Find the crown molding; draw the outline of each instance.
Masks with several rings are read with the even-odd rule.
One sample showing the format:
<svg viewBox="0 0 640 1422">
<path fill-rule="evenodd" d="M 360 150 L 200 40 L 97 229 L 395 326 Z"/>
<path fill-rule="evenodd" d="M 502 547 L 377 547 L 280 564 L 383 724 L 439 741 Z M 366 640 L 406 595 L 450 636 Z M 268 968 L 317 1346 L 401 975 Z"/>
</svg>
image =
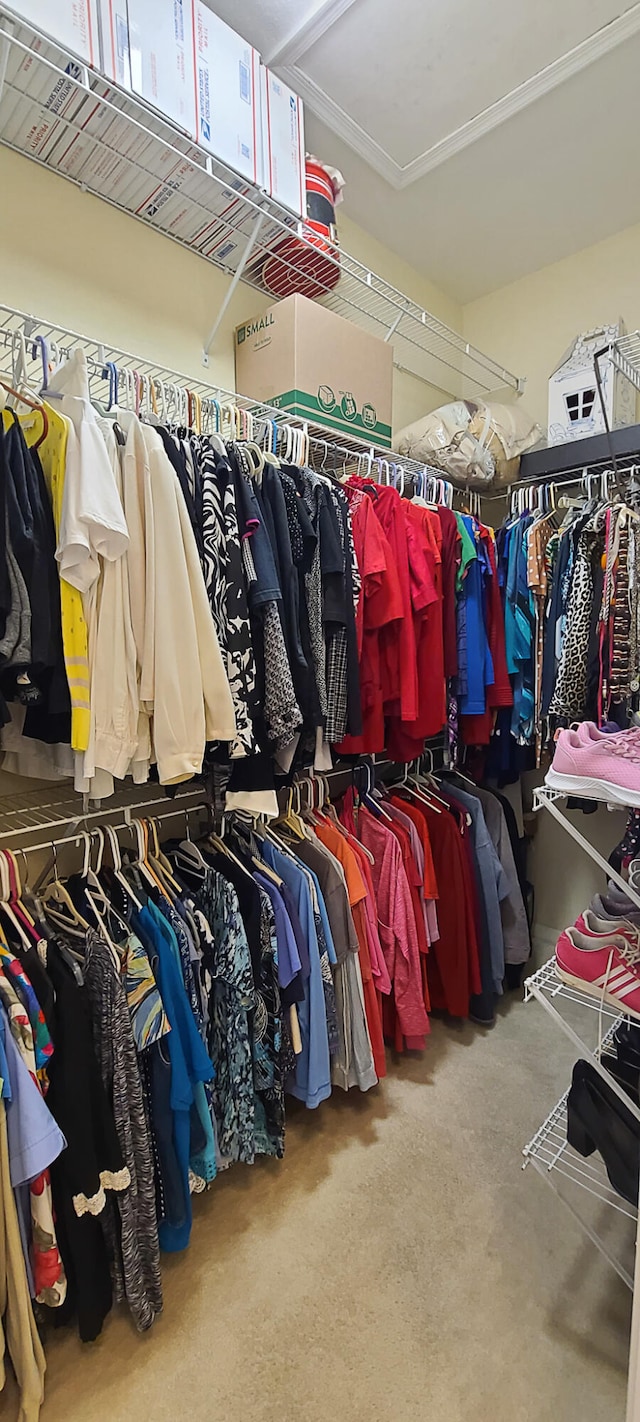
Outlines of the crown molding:
<svg viewBox="0 0 640 1422">
<path fill-rule="evenodd" d="M 401 165 L 295 63 L 291 63 L 283 75 L 319 118 L 340 138 L 366 161 L 390 186 L 399 191 L 410 186 L 537 101 L 640 32 L 640 3 L 635 3 L 631 8 L 531 77 L 405 165 Z M 328 15 L 330 6 L 323 7 L 324 15 Z M 343 2 L 342 10 L 349 7 Z"/>
<path fill-rule="evenodd" d="M 293 28 L 284 40 L 280 41 L 274 50 L 268 53 L 264 62 L 271 68 L 284 65 L 291 65 L 312 47 L 342 16 L 353 4 L 356 0 L 321 0 L 321 2 L 307 18 Z"/>
<path fill-rule="evenodd" d="M 395 188 L 401 187 L 398 177 L 402 170 L 393 158 L 345 111 L 321 89 L 319 85 L 297 66 L 293 65 L 279 71 L 282 77 L 320 119 L 339 137 L 361 156 L 388 182 Z"/>
</svg>

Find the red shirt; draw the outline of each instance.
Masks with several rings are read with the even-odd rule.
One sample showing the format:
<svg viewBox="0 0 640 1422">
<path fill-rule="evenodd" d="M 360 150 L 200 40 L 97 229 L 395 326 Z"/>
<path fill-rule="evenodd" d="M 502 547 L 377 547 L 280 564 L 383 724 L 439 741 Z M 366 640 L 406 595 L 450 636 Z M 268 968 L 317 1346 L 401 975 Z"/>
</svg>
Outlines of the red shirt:
<svg viewBox="0 0 640 1422">
<path fill-rule="evenodd" d="M 402 599 L 391 547 L 376 515 L 372 501 L 362 489 L 346 484 L 351 509 L 354 545 L 361 576 L 361 588 L 356 615 L 356 625 L 360 662 L 360 678 L 363 732 L 358 736 L 347 736 L 337 748 L 339 754 L 347 755 L 375 753 L 385 748 L 384 713 L 384 693 L 381 642 L 384 632 L 398 639 L 398 622 L 402 617 Z"/>
<path fill-rule="evenodd" d="M 436 516 L 440 524 L 442 533 L 442 567 L 444 670 L 447 679 L 457 676 L 458 668 L 456 610 L 456 578 L 460 557 L 460 536 L 454 512 L 446 507 L 439 507 Z"/>
<path fill-rule="evenodd" d="M 442 606 L 442 586 L 441 531 L 438 517 L 430 510 L 406 501 L 403 507 L 406 522 L 419 694 L 419 711 L 413 720 L 396 717 L 389 722 L 387 745 L 390 754 L 400 760 L 410 760 L 422 753 L 424 739 L 437 735 L 446 722 L 446 708 Z"/>
<path fill-rule="evenodd" d="M 401 620 L 399 628 L 386 627 L 381 638 L 381 669 L 385 713 L 399 713 L 403 719 L 414 720 L 418 711 L 418 689 L 415 638 L 412 611 L 406 524 L 400 494 L 393 488 L 375 485 L 367 481 L 359 481 L 372 498 L 375 514 L 388 539 L 399 584 L 401 601 Z"/>
</svg>

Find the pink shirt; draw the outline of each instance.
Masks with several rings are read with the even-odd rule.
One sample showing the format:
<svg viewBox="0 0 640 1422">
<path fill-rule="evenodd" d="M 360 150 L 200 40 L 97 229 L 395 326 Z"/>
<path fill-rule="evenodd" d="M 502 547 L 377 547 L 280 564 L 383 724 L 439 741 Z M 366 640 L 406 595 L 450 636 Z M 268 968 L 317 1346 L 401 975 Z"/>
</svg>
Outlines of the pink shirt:
<svg viewBox="0 0 640 1422">
<path fill-rule="evenodd" d="M 394 834 L 368 810 L 361 805 L 354 814 L 352 790 L 345 795 L 342 822 L 374 856 L 372 875 L 377 904 L 379 936 L 387 968 L 393 985 L 395 1005 L 400 1028 L 405 1037 L 418 1037 L 430 1032 L 429 1020 L 424 1005 L 419 947 L 412 901 L 404 867 L 401 847 Z"/>
</svg>

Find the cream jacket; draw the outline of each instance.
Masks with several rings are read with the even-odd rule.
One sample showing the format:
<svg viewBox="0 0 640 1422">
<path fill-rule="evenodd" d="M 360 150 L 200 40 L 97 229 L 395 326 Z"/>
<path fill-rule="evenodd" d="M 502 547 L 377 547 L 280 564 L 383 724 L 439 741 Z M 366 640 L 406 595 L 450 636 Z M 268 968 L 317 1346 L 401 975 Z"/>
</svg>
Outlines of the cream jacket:
<svg viewBox="0 0 640 1422">
<path fill-rule="evenodd" d="M 128 554 L 132 628 L 135 641 L 140 702 L 143 713 L 136 759 L 140 764 L 147 748 L 145 715 L 151 717 L 151 754 L 157 762 L 160 783 L 177 783 L 201 772 L 206 741 L 234 739 L 235 717 L 231 694 L 210 609 L 195 540 L 180 487 L 159 435 L 153 428 L 134 419 L 130 423 L 124 465 L 124 504 L 130 540 Z"/>
</svg>

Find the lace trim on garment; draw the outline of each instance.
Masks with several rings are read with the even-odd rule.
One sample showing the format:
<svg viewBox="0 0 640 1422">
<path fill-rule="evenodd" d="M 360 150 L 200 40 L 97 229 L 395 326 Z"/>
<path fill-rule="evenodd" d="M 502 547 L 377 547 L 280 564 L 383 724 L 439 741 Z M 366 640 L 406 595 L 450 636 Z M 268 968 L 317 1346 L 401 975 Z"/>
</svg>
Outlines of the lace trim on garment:
<svg viewBox="0 0 640 1422">
<path fill-rule="evenodd" d="M 87 1197 L 83 1192 L 73 1196 L 73 1203 L 76 1214 L 80 1217 L 87 1213 L 96 1216 L 102 1213 L 106 1205 L 106 1190 L 122 1191 L 130 1185 L 131 1181 L 129 1169 L 125 1166 L 118 1172 L 104 1171 L 100 1172 L 100 1188 L 93 1196 Z"/>
</svg>

